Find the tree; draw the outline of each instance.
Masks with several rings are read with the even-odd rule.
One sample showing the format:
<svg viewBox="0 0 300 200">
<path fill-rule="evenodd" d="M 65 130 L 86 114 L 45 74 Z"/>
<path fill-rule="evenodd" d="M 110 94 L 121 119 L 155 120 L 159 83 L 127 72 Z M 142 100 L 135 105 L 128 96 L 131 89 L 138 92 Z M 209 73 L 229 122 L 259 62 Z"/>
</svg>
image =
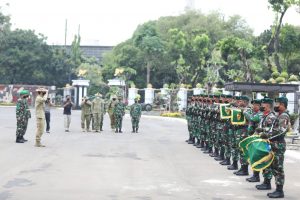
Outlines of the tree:
<svg viewBox="0 0 300 200">
<path fill-rule="evenodd" d="M 145 57 L 147 73 L 146 79 L 148 85 L 150 82 L 150 78 L 151 70 L 154 66 L 153 65 L 154 61 L 164 52 L 164 45 L 162 41 L 158 35 L 153 22 L 149 22 L 137 28 L 136 32 L 134 34 L 134 43 L 143 53 Z"/>
<path fill-rule="evenodd" d="M 267 49 L 268 55 L 272 55 L 272 49 L 274 49 L 273 55 L 275 64 L 276 65 L 278 69 L 276 70 L 281 70 L 281 66 L 280 64 L 278 52 L 279 52 L 279 43 L 280 43 L 279 39 L 282 26 L 283 19 L 286 13 L 289 8 L 296 5 L 300 6 L 300 0 L 268 0 L 269 3 L 272 8 L 272 10 L 276 13 L 276 17 L 272 36 L 267 46 Z M 268 65 L 270 66 L 271 64 L 270 60 L 267 58 Z"/>
</svg>

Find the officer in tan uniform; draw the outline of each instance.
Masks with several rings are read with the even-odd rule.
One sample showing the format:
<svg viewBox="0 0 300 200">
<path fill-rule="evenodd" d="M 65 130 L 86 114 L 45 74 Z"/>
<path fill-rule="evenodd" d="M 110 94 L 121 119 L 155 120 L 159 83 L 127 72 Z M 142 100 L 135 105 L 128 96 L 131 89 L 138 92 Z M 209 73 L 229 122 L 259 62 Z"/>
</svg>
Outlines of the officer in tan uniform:
<svg viewBox="0 0 300 200">
<path fill-rule="evenodd" d="M 112 97 L 108 105 L 108 113 L 110 118 L 111 124 L 110 122 L 111 128 L 112 129 L 114 130 L 115 128 L 115 115 L 114 117 L 113 111 L 115 107 L 115 106 L 117 103 L 118 102 L 116 96 L 112 96 Z"/>
<path fill-rule="evenodd" d="M 41 138 L 43 134 L 45 125 L 45 103 L 47 99 L 48 94 L 48 90 L 47 90 L 43 88 L 38 88 L 36 91 L 38 94 L 35 101 L 36 120 L 37 124 L 36 141 L 36 142 L 35 146 L 38 147 L 45 147 L 45 146 L 41 144 Z"/>
<path fill-rule="evenodd" d="M 98 93 L 95 96 L 95 98 L 92 102 L 92 111 L 94 122 L 94 124 L 95 132 L 99 132 L 101 127 L 100 126 L 101 118 L 102 114 L 101 109 L 104 104 L 102 103 L 104 103 L 102 99 L 101 100 L 102 95 Z"/>
<path fill-rule="evenodd" d="M 91 112 L 91 106 L 92 104 L 87 97 L 85 97 L 82 99 L 81 106 L 81 124 L 82 132 L 85 132 L 85 128 L 87 132 L 90 132 L 90 128 Z"/>
</svg>

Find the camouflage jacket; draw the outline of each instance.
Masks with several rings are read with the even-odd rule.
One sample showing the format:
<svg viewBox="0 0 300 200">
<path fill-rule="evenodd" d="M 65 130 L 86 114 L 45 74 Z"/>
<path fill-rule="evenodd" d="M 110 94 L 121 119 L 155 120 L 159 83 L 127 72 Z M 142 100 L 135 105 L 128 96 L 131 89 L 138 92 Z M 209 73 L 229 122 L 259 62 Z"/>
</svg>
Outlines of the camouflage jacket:
<svg viewBox="0 0 300 200">
<path fill-rule="evenodd" d="M 279 114 L 275 120 L 274 122 L 273 129 L 271 131 L 269 136 L 271 141 L 276 140 L 283 140 L 285 136 L 289 129 L 290 116 L 289 115 L 287 112 L 282 112 L 284 113 Z"/>
<path fill-rule="evenodd" d="M 268 134 L 270 132 L 274 122 L 276 120 L 276 116 L 274 112 L 270 112 L 268 113 L 262 113 L 262 117 L 261 118 L 258 126 L 259 130 L 260 133 L 261 131 Z"/>
<path fill-rule="evenodd" d="M 133 117 L 140 117 L 142 112 L 142 108 L 141 104 L 135 103 L 132 105 L 131 104 L 130 111 L 130 116 Z"/>
<path fill-rule="evenodd" d="M 31 118 L 31 113 L 28 107 L 28 104 L 26 99 L 18 99 L 16 106 L 16 118 L 19 119 L 26 119 Z"/>
<path fill-rule="evenodd" d="M 124 116 L 125 114 L 125 107 L 126 107 L 124 103 L 120 102 L 118 102 L 117 104 L 116 102 L 113 112 L 115 116 Z"/>
<path fill-rule="evenodd" d="M 250 135 L 254 134 L 256 128 L 258 127 L 259 123 L 260 122 L 262 117 L 263 117 L 263 113 L 259 111 L 257 112 L 252 111 L 254 110 L 248 110 L 242 113 L 244 114 L 244 115 L 248 122 L 249 122 L 248 127 L 248 134 Z"/>
</svg>

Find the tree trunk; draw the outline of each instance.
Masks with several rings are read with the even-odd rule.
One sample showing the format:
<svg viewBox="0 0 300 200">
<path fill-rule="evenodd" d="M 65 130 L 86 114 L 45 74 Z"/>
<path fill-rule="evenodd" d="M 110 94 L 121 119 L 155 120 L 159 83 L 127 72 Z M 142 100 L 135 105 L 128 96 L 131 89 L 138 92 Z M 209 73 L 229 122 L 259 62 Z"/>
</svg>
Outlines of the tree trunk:
<svg viewBox="0 0 300 200">
<path fill-rule="evenodd" d="M 147 86 L 150 82 L 150 77 L 151 69 L 151 65 L 149 61 L 148 60 L 147 67 L 147 78 L 146 76 L 147 80 Z"/>
<path fill-rule="evenodd" d="M 246 78 L 245 76 L 246 82 L 252 82 L 253 80 L 253 78 L 249 64 L 247 60 L 246 56 L 245 56 L 243 51 L 242 51 L 238 54 L 240 54 L 241 59 L 245 69 L 246 74 L 245 72 Z"/>
</svg>

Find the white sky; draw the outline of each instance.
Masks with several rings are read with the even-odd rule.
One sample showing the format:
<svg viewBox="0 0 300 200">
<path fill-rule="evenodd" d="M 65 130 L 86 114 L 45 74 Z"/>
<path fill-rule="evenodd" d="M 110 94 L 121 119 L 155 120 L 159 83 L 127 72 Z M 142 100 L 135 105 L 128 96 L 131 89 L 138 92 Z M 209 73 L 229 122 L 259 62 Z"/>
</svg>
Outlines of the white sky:
<svg viewBox="0 0 300 200">
<path fill-rule="evenodd" d="M 34 29 L 37 33 L 41 33 L 48 37 L 48 44 L 64 44 L 64 39 L 65 19 L 68 19 L 68 32 L 67 43 L 70 44 L 78 29 L 80 23 L 80 34 L 82 38 L 82 45 L 88 45 L 92 44 L 99 45 L 115 45 L 131 37 L 134 31 L 138 25 L 149 20 L 157 19 L 162 16 L 175 15 L 182 13 L 186 5 L 186 0 L 83 0 L 4 0 L 0 0 L 0 6 L 4 9 L 5 13 L 11 15 L 11 20 L 14 28 L 30 29 Z M 227 16 L 231 15 L 238 14 L 245 18 L 250 26 L 254 29 L 256 35 L 271 25 L 275 16 L 268 8 L 268 0 L 195 0 L 196 8 L 201 10 L 202 12 L 207 13 L 213 10 L 217 10 L 223 13 Z M 288 12 L 285 18 L 285 22 L 296 25 L 300 25 L 300 14 L 296 13 L 293 7 Z M 9 6 L 2 6 L 9 2 Z"/>
</svg>

